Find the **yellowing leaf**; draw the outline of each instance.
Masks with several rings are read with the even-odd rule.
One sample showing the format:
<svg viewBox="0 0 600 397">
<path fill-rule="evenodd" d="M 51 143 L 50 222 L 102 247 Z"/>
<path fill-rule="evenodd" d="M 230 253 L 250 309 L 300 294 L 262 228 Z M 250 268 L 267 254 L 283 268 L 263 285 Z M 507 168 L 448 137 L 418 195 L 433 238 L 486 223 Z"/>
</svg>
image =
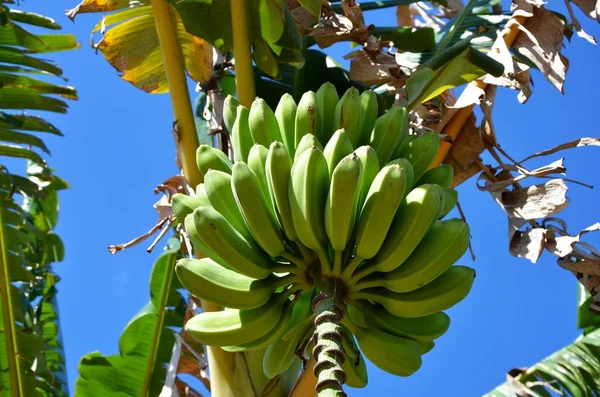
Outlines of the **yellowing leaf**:
<svg viewBox="0 0 600 397">
<path fill-rule="evenodd" d="M 109 12 L 129 7 L 129 0 L 84 0 L 74 8 L 66 11 L 66 15 L 72 20 L 74 20 L 77 14 L 83 13 L 104 12 Z"/>
<path fill-rule="evenodd" d="M 168 92 L 168 87 L 162 53 L 151 6 L 141 6 L 116 12 L 108 16 L 94 28 L 94 32 L 99 31 L 103 25 L 110 26 L 103 38 L 94 46 L 102 52 L 109 63 L 121 73 L 121 77 L 144 91 L 151 93 L 163 93 Z M 187 71 L 191 78 L 198 82 L 204 82 L 210 78 L 212 70 L 212 47 L 203 40 L 186 32 L 177 12 L 172 8 L 172 13 Z"/>
</svg>

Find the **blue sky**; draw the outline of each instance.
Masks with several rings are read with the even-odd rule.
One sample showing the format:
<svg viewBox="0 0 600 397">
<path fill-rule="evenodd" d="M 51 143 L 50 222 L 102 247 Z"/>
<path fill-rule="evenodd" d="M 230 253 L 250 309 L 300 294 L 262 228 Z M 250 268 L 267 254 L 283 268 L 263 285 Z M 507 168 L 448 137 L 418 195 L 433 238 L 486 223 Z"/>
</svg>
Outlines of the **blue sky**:
<svg viewBox="0 0 600 397">
<path fill-rule="evenodd" d="M 74 25 L 64 16 L 64 10 L 74 7 L 77 0 L 29 1 L 22 4 L 23 8 L 54 17 L 67 32 L 74 33 L 83 46 L 79 50 L 54 56 L 79 94 L 79 101 L 71 103 L 68 116 L 47 116 L 66 134 L 64 138 L 50 138 L 46 141 L 52 151 L 51 166 L 72 185 L 70 189 L 61 193 L 61 208 L 58 232 L 66 244 L 66 260 L 55 268 L 62 278 L 58 297 L 70 384 L 73 392 L 79 357 L 96 349 L 105 354 L 118 353 L 118 337 L 129 320 L 148 300 L 148 283 L 151 267 L 160 250 L 147 255 L 145 244 L 112 256 L 106 248 L 110 244 L 125 242 L 149 229 L 157 219 L 151 205 L 159 198 L 153 194 L 154 187 L 176 172 L 174 161 L 175 154 L 171 130 L 171 106 L 167 95 L 147 95 L 118 78 L 114 69 L 88 46 L 90 30 L 100 17 L 96 15 L 79 15 Z M 507 251 L 507 218 L 490 196 L 477 190 L 473 179 L 459 188 L 461 202 L 472 230 L 472 241 L 477 257 L 475 264 L 466 256 L 460 262 L 478 270 L 474 288 L 466 300 L 448 312 L 452 318 L 451 328 L 437 343 L 435 349 L 425 356 L 422 369 L 409 379 L 393 377 L 369 365 L 370 384 L 363 390 L 348 389 L 349 396 L 389 395 L 478 397 L 505 380 L 505 373 L 512 368 L 530 365 L 571 342 L 578 334 L 576 327 L 576 281 L 570 273 L 558 267 L 553 257 L 546 253 L 536 265 L 514 258 Z M 535 91 L 527 105 L 519 105 L 514 91 L 500 90 L 494 113 L 496 130 L 503 148 L 517 158 L 583 136 L 598 136 L 596 118 L 598 109 L 597 91 L 600 87 L 597 71 L 600 53 L 598 48 L 575 36 L 564 52 L 571 62 L 564 97 L 534 71 Z M 573 233 L 600 220 L 600 192 L 571 184 L 568 195 L 572 203 L 561 213 Z M 598 149 L 580 148 L 548 158 L 548 163 L 565 155 L 569 177 L 600 186 L 597 168 Z M 370 22 L 386 27 L 395 24 L 394 9 L 368 15 Z M 586 30 L 600 38 L 600 27 L 577 11 Z M 339 60 L 350 46 L 338 45 L 330 52 Z M 551 2 L 548 6 L 564 12 L 563 2 Z M 597 235 L 588 241 L 600 243 Z"/>
</svg>

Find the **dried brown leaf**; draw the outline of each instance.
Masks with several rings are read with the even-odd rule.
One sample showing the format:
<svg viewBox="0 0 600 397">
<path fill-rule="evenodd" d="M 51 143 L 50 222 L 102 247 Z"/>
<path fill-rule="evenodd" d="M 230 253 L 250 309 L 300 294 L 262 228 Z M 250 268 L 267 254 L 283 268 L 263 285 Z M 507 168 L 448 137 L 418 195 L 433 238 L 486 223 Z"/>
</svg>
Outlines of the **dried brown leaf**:
<svg viewBox="0 0 600 397">
<path fill-rule="evenodd" d="M 162 218 L 147 232 L 141 235 L 126 243 L 114 245 L 109 245 L 108 249 L 111 254 L 115 254 L 120 251 L 129 248 L 138 244 L 146 240 L 164 227 L 169 228 L 173 221 L 169 218 Z M 152 244 L 155 245 L 156 241 Z"/>
<path fill-rule="evenodd" d="M 572 0 L 572 2 L 576 4 L 587 16 L 599 22 L 600 22 L 600 0 Z"/>
<path fill-rule="evenodd" d="M 542 7 L 537 8 L 533 7 L 532 16 L 527 19 L 524 25 L 518 25 L 520 32 L 513 43 L 512 48 L 520 54 L 531 61 L 542 71 L 544 75 L 560 92 L 564 94 L 564 84 L 569 64 L 568 59 L 559 52 L 563 44 L 564 22 L 558 16 Z M 518 23 L 512 18 L 513 23 Z"/>
<path fill-rule="evenodd" d="M 342 1 L 341 3 L 343 14 L 348 19 L 352 22 L 354 28 L 357 29 L 365 27 L 364 19 L 362 11 L 359 4 L 353 0 L 348 1 Z"/>
<path fill-rule="evenodd" d="M 580 23 L 576 17 L 573 11 L 570 0 L 565 0 L 565 2 L 573 27 L 577 33 L 578 36 L 585 39 L 592 44 L 598 44 L 594 36 L 590 35 L 584 31 Z"/>
<path fill-rule="evenodd" d="M 476 117 L 472 112 L 469 116 L 462 129 L 459 136 L 453 144 L 446 158 L 450 157 L 449 163 L 458 165 L 459 170 L 465 168 L 473 161 L 484 151 L 486 147 L 483 142 L 480 135 L 479 129 L 476 125 Z"/>
<path fill-rule="evenodd" d="M 568 188 L 562 179 L 553 179 L 543 184 L 535 185 L 510 191 L 502 191 L 501 200 L 504 206 L 505 210 L 511 218 L 519 218 L 527 220 L 539 219 L 554 215 L 566 207 L 568 203 L 566 196 Z"/>
<path fill-rule="evenodd" d="M 532 263 L 536 263 L 544 250 L 546 243 L 546 236 L 547 230 L 543 228 L 529 228 L 524 231 L 516 231 L 510 240 L 509 246 L 509 250 L 512 255 L 521 258 L 529 259 Z"/>
<path fill-rule="evenodd" d="M 481 169 L 477 163 L 475 162 L 470 163 L 467 167 L 462 167 L 452 159 L 447 156 L 444 161 L 444 163 L 452 166 L 454 170 L 454 174 L 452 186 L 454 188 L 465 182 L 467 180 L 481 172 Z"/>
<path fill-rule="evenodd" d="M 534 14 L 534 9 L 542 7 L 547 3 L 542 0 L 513 0 L 510 9 L 513 17 L 522 16 L 528 18 L 532 17 Z"/>
<path fill-rule="evenodd" d="M 600 138 L 590 137 L 585 137 L 583 138 L 579 138 L 574 140 L 557 146 L 553 148 L 541 151 L 533 154 L 518 162 L 521 164 L 526 161 L 533 158 L 543 156 L 549 155 L 563 150 L 577 147 L 592 146 L 600 146 Z"/>
<path fill-rule="evenodd" d="M 389 82 L 396 79 L 403 87 L 406 77 L 395 62 L 395 57 L 383 50 L 373 53 L 365 48 L 361 49 L 348 54 L 343 58 L 350 60 L 350 79 L 354 81 L 361 81 L 368 85 L 376 85 Z"/>
<path fill-rule="evenodd" d="M 552 163 L 545 166 L 543 166 L 531 171 L 519 166 L 503 165 L 502 168 L 508 171 L 515 171 L 519 173 L 519 175 L 501 181 L 488 183 L 485 189 L 491 192 L 503 190 L 507 188 L 512 184 L 520 182 L 529 177 L 543 177 L 556 174 L 566 174 L 566 168 L 564 165 L 564 157 Z"/>
<path fill-rule="evenodd" d="M 314 25 L 319 19 L 313 15 L 300 5 L 300 3 L 296 0 L 285 0 L 286 3 L 301 33 L 304 34 L 304 30 L 308 27 Z"/>
<path fill-rule="evenodd" d="M 343 15 L 336 14 L 332 11 L 323 11 L 323 18 L 314 28 L 308 29 L 307 34 L 314 37 L 316 42 L 321 49 L 326 48 L 340 41 L 353 41 L 362 44 L 366 43 L 374 26 L 372 25 L 355 28 L 351 20 Z"/>
</svg>

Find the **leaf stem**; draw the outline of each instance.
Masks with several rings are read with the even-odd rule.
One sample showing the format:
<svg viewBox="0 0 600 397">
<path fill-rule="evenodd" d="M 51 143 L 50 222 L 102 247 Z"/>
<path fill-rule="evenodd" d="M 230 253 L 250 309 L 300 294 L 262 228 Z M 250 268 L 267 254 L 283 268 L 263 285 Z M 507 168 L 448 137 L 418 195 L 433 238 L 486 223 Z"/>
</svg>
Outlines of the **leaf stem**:
<svg viewBox="0 0 600 397">
<path fill-rule="evenodd" d="M 470 0 L 463 8 L 454 21 L 450 21 L 451 25 L 450 29 L 436 50 L 435 55 L 440 54 L 448 45 L 457 31 L 460 27 L 460 25 L 465 17 L 469 14 L 472 8 L 476 1 L 477 0 Z"/>
<path fill-rule="evenodd" d="M 236 83 L 237 93 L 238 99 L 241 104 L 249 109 L 255 97 L 254 77 L 250 46 L 250 31 L 248 21 L 248 11 L 247 0 L 231 0 L 231 6 L 233 33 L 233 41 L 235 61 Z"/>
<path fill-rule="evenodd" d="M 202 182 L 202 177 L 195 161 L 197 148 L 199 144 L 187 83 L 184 63 L 176 33 L 170 6 L 165 0 L 151 0 L 156 26 L 163 58 L 174 116 L 177 126 L 177 145 L 184 174 L 189 183 L 194 186 Z"/>
</svg>

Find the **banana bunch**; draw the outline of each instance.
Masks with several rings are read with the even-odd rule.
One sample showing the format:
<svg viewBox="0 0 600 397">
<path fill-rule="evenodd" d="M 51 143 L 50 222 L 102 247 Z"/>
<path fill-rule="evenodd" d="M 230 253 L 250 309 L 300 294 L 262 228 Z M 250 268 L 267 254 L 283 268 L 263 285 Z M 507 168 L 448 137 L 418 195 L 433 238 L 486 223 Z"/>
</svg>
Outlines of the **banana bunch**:
<svg viewBox="0 0 600 397">
<path fill-rule="evenodd" d="M 197 151 L 197 165 L 204 178 L 193 196 L 177 194 L 172 199 L 173 209 L 193 245 L 208 257 L 201 259 L 181 259 L 175 269 L 180 282 L 191 294 L 224 307 L 222 311 L 201 313 L 188 321 L 184 328 L 200 342 L 232 352 L 266 349 L 263 365 L 264 374 L 271 378 L 286 371 L 298 357 L 305 359 L 317 351 L 313 299 L 325 290 L 336 297 L 340 311 L 340 346 L 346 358 L 340 363 L 349 387 L 364 387 L 367 383 L 365 358 L 388 373 L 408 377 L 420 368 L 423 356 L 434 347 L 434 341 L 447 331 L 451 321 L 445 311 L 464 299 L 473 285 L 475 270 L 453 264 L 463 256 L 469 244 L 469 227 L 459 219 L 444 219 L 457 203 L 457 192 L 451 188 L 454 170 L 449 166 L 429 167 L 438 150 L 438 135 L 433 132 L 418 136 L 408 134 L 408 114 L 404 108 L 394 107 L 378 117 L 377 97 L 371 90 L 360 94 L 352 87 L 340 99 L 333 85 L 326 83 L 317 91 L 304 94 L 297 105 L 290 95 L 284 95 L 274 112 L 260 97 L 247 109 L 228 96 L 224 114 L 234 150 L 234 164 L 222 151 L 203 145 Z"/>
</svg>

